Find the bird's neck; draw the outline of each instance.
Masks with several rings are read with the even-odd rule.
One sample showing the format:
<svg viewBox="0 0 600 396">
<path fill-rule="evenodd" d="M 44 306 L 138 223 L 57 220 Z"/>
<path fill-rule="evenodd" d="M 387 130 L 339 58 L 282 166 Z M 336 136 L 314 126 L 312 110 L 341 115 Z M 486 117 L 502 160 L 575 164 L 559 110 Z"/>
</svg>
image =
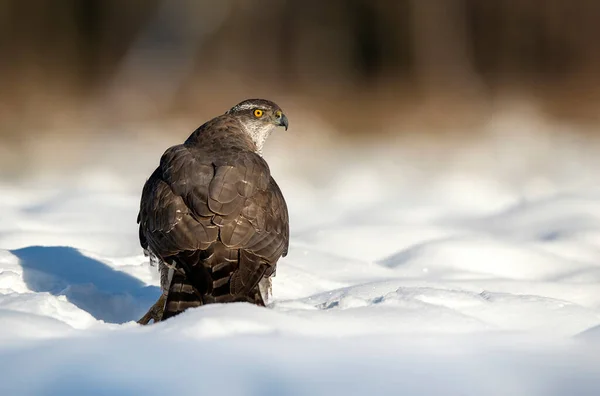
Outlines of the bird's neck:
<svg viewBox="0 0 600 396">
<path fill-rule="evenodd" d="M 242 125 L 238 120 L 224 118 L 220 118 L 209 121 L 201 126 L 188 137 L 185 144 L 191 146 L 206 147 L 214 144 L 223 145 L 230 147 L 238 147 L 242 149 L 253 151 L 262 157 L 263 149 L 265 142 L 275 128 L 275 125 L 253 124 Z"/>
<path fill-rule="evenodd" d="M 256 147 L 256 153 L 261 156 L 263 155 L 263 148 L 266 141 L 272 132 L 273 132 L 274 126 L 268 125 L 266 126 L 260 125 L 251 124 L 246 126 L 244 129 Z"/>
</svg>

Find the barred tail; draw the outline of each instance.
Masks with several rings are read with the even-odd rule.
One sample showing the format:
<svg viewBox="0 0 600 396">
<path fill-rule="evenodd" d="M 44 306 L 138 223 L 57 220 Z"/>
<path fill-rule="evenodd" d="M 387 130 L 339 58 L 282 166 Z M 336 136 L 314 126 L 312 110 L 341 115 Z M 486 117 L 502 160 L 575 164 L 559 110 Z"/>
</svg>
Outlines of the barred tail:
<svg viewBox="0 0 600 396">
<path fill-rule="evenodd" d="M 210 251 L 196 251 L 174 257 L 173 265 L 177 267 L 173 274 L 169 284 L 166 302 L 162 321 L 178 314 L 189 308 L 199 307 L 206 304 L 238 302 L 247 302 L 264 307 L 270 293 L 270 279 L 265 275 L 270 266 L 261 258 L 248 252 L 229 249 L 221 244 L 215 244 Z"/>
<path fill-rule="evenodd" d="M 178 271 L 176 271 L 173 275 L 169 289 L 162 319 L 165 320 L 178 314 L 189 308 L 198 307 L 204 304 L 198 292 L 187 279 L 185 275 Z"/>
<path fill-rule="evenodd" d="M 162 317 L 163 321 L 177 315 L 187 309 L 201 306 L 206 303 L 210 303 L 247 302 L 260 306 L 265 306 L 268 298 L 266 294 L 269 292 L 264 289 L 266 285 L 262 284 L 257 286 L 246 295 L 236 296 L 228 295 L 217 297 L 207 295 L 202 298 L 182 273 L 175 273 L 172 280 L 168 293 Z M 203 299 L 207 300 L 204 303 Z"/>
</svg>

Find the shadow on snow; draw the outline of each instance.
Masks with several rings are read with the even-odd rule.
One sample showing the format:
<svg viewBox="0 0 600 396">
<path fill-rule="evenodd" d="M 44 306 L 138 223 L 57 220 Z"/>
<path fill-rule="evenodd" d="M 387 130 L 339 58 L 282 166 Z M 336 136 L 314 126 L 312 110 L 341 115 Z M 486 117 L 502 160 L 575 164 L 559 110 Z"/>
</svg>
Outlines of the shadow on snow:
<svg viewBox="0 0 600 396">
<path fill-rule="evenodd" d="M 29 288 L 36 292 L 48 292 L 56 296 L 63 295 L 72 303 L 81 309 L 86 311 L 97 319 L 112 323 L 121 323 L 139 319 L 156 300 L 160 294 L 159 288 L 155 286 L 147 286 L 139 280 L 123 272 L 115 270 L 100 261 L 83 255 L 76 249 L 69 247 L 53 247 L 31 246 L 10 252 L 19 258 L 23 271 L 24 280 Z"/>
</svg>

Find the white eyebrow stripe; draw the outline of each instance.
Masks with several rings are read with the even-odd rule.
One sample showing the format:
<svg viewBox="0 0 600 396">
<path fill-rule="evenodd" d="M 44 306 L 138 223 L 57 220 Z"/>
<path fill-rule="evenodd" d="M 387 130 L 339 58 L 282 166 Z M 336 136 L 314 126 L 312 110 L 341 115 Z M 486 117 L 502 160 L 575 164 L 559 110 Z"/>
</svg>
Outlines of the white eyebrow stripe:
<svg viewBox="0 0 600 396">
<path fill-rule="evenodd" d="M 258 107 L 254 104 L 250 103 L 246 103 L 236 107 L 237 110 L 245 110 L 250 109 L 256 107 Z"/>
<path fill-rule="evenodd" d="M 262 104 L 255 103 L 249 102 L 251 103 L 245 103 L 238 105 L 237 105 L 228 111 L 228 113 L 230 113 L 236 111 L 240 111 L 257 108 L 265 111 L 269 111 L 269 107 Z"/>
</svg>

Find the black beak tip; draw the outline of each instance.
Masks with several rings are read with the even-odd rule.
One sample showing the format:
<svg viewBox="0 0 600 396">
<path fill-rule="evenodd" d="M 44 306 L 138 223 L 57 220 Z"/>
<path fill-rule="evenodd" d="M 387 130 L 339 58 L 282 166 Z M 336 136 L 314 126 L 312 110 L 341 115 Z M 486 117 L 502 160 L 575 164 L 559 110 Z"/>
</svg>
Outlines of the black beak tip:
<svg viewBox="0 0 600 396">
<path fill-rule="evenodd" d="M 279 121 L 279 125 L 285 127 L 286 132 L 287 131 L 289 126 L 289 123 L 287 118 L 283 113 Z"/>
</svg>

